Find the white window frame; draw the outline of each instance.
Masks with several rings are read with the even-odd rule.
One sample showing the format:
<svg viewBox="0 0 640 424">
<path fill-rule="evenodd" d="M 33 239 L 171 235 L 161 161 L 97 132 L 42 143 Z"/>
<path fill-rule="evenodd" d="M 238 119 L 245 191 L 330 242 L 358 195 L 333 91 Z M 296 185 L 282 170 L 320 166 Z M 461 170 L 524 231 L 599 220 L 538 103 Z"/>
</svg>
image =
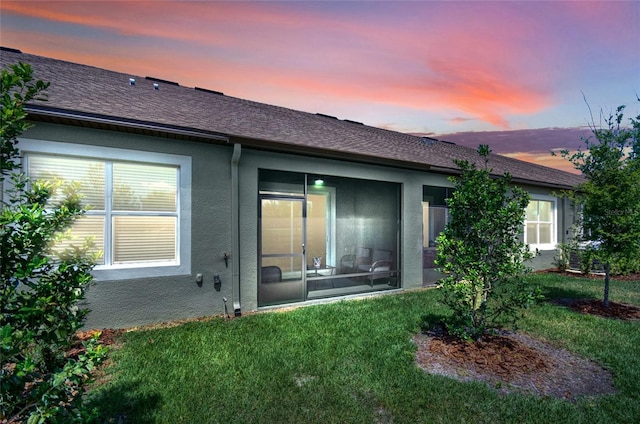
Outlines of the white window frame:
<svg viewBox="0 0 640 424">
<path fill-rule="evenodd" d="M 191 274 L 191 188 L 192 160 L 189 156 L 88 145 L 20 138 L 18 145 L 22 153 L 49 154 L 79 158 L 133 162 L 152 165 L 170 165 L 178 167 L 178 220 L 176 261 L 165 264 L 159 263 L 139 264 L 97 265 L 92 272 L 96 281 L 157 277 L 165 276 L 186 275 Z M 108 233 L 104 237 L 112 237 Z"/>
<path fill-rule="evenodd" d="M 557 208 L 558 202 L 556 197 L 545 195 L 530 194 L 531 198 L 530 201 L 545 201 L 551 203 L 551 243 L 543 243 L 529 244 L 531 250 L 537 249 L 542 251 L 547 250 L 555 250 L 557 245 L 557 235 L 558 215 Z M 526 243 L 527 238 L 527 222 L 525 214 L 524 229 L 524 239 Z"/>
</svg>

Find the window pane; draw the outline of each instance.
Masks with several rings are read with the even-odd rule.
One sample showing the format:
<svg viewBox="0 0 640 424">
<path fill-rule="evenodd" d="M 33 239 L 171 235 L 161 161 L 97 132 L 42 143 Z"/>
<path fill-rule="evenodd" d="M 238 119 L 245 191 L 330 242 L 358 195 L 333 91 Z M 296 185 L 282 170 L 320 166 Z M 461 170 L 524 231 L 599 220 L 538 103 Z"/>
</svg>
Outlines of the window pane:
<svg viewBox="0 0 640 424">
<path fill-rule="evenodd" d="M 539 243 L 543 244 L 547 244 L 552 242 L 552 228 L 551 224 L 539 224 L 539 236 L 540 238 Z"/>
<path fill-rule="evenodd" d="M 447 222 L 448 208 L 444 207 L 430 207 L 429 222 L 429 247 L 435 247 L 437 237 L 443 232 Z"/>
<path fill-rule="evenodd" d="M 537 221 L 538 217 L 538 201 L 530 201 L 527 208 L 526 215 L 526 220 L 529 221 Z"/>
<path fill-rule="evenodd" d="M 526 232 L 527 230 L 527 236 L 526 243 L 529 244 L 537 244 L 537 224 L 533 223 L 527 223 L 527 227 Z"/>
<path fill-rule="evenodd" d="M 172 167 L 125 163 L 113 163 L 113 184 L 114 210 L 133 210 L 156 211 L 175 212 L 177 204 L 177 168 Z"/>
<path fill-rule="evenodd" d="M 31 179 L 36 180 L 59 181 L 66 185 L 72 183 L 76 184 L 82 197 L 82 203 L 84 207 L 88 206 L 93 210 L 104 210 L 104 163 L 97 161 L 85 159 L 51 156 L 35 155 L 28 155 L 28 174 Z M 57 190 L 57 193 L 51 198 L 50 203 L 59 203 L 64 197 L 64 190 Z"/>
<path fill-rule="evenodd" d="M 104 217 L 100 216 L 84 215 L 76 220 L 69 231 L 62 240 L 58 241 L 53 249 L 54 253 L 59 257 L 63 257 L 71 251 L 77 251 L 86 248 L 85 252 L 90 253 L 101 253 L 96 263 L 98 266 L 104 264 L 104 256 L 102 253 L 104 250 Z"/>
<path fill-rule="evenodd" d="M 296 201 L 268 199 L 262 200 L 262 254 L 278 254 L 301 253 L 303 240 L 302 202 Z"/>
<path fill-rule="evenodd" d="M 176 261 L 176 241 L 177 219 L 173 217 L 133 216 L 119 216 L 113 218 L 113 251 L 114 263 L 118 264 L 136 262 L 165 261 Z"/>
<path fill-rule="evenodd" d="M 449 188 L 432 186 L 423 186 L 423 202 L 429 202 L 433 206 L 441 206 L 446 207 L 447 205 L 446 199 L 451 198 L 453 190 Z"/>
<path fill-rule="evenodd" d="M 547 201 L 539 201 L 539 221 L 544 222 L 551 222 L 551 209 L 552 203 Z"/>
</svg>

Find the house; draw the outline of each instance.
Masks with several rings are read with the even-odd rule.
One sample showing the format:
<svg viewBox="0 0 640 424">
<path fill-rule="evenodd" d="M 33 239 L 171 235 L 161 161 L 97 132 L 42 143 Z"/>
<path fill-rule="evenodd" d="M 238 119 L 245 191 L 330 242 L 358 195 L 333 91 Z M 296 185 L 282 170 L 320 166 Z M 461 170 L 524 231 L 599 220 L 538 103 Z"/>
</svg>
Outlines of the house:
<svg viewBox="0 0 640 424">
<path fill-rule="evenodd" d="M 123 327 L 229 312 L 235 314 L 286 304 L 422 287 L 424 281 L 434 281 L 435 238 L 448 218 L 445 200 L 453 187 L 448 177 L 457 173 L 453 159 L 477 160 L 475 150 L 450 143 L 367 126 L 358 122 L 248 101 L 203 88 L 191 88 L 157 78 L 131 75 L 29 54 L 3 48 L 0 60 L 3 68 L 20 61 L 31 64 L 37 78 L 50 82 L 48 101 L 28 104 L 29 120 L 36 125 L 19 138 L 24 171 L 34 178 L 58 178 L 79 183 L 89 211 L 72 229 L 75 236 L 92 236 L 95 248 L 103 253 L 94 271 L 95 283 L 87 292 L 86 306 L 91 309 L 87 322 L 88 328 Z M 579 176 L 493 154 L 490 164 L 498 176 L 506 172 L 532 195 L 525 225 L 525 241 L 542 252 L 533 266 L 549 267 L 557 244 L 563 242 L 574 217 L 566 200 L 552 196 L 554 191 L 571 188 L 581 181 Z"/>
</svg>

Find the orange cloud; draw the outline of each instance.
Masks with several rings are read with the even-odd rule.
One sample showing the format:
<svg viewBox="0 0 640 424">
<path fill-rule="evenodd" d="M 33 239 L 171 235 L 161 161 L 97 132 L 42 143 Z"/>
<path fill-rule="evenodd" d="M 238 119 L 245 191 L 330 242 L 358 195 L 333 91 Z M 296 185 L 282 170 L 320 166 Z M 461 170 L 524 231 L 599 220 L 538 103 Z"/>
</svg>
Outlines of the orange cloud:
<svg viewBox="0 0 640 424">
<path fill-rule="evenodd" d="M 155 34 L 160 35 L 154 28 L 149 28 L 133 25 L 140 15 L 124 13 L 119 20 L 112 19 L 110 12 L 116 9 L 122 10 L 131 7 L 131 3 L 110 3 L 92 2 L 90 14 L 81 3 L 61 2 L 50 3 L 34 2 L 21 2 L 5 1 L 0 5 L 0 9 L 5 13 L 10 12 L 16 14 L 50 21 L 76 24 L 85 26 L 115 30 L 122 33 L 133 33 L 149 35 Z"/>
<path fill-rule="evenodd" d="M 576 174 L 580 174 L 580 171 L 576 170 L 568 160 L 558 156 L 551 156 L 548 152 L 544 153 L 515 152 L 513 153 L 501 153 L 501 155 L 536 164 Z"/>
<path fill-rule="evenodd" d="M 201 43 L 207 45 L 240 45 L 244 42 L 255 42 L 255 32 L 263 32 L 266 37 L 272 29 L 285 27 L 289 30 L 306 28 L 308 20 L 282 7 L 275 7 L 258 3 L 247 4 L 228 2 L 139 2 L 135 1 L 99 2 L 78 2 L 74 1 L 34 2 L 3 1 L 0 5 L 0 10 L 19 15 L 51 21 L 102 29 L 129 36 L 145 36 L 166 39 Z M 314 26 L 318 28 L 331 22 L 321 18 Z M 238 25 L 243 26 L 242 31 L 238 31 Z"/>
</svg>

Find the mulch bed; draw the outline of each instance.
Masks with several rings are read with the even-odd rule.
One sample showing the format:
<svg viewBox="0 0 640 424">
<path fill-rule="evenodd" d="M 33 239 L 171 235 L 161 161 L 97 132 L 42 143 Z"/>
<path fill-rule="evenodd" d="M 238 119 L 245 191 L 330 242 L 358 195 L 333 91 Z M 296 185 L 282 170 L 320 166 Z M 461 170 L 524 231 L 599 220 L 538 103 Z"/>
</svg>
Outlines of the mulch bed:
<svg viewBox="0 0 640 424">
<path fill-rule="evenodd" d="M 461 381 L 483 381 L 502 394 L 517 392 L 542 396 L 548 396 L 573 401 L 582 396 L 595 396 L 616 393 L 612 373 L 595 363 L 537 340 L 525 334 L 505 332 L 494 336 L 485 336 L 482 341 L 473 343 L 461 341 L 441 334 L 419 333 L 412 339 L 417 346 L 416 363 L 425 372 L 448 377 Z"/>
<path fill-rule="evenodd" d="M 105 346 L 111 346 L 117 343 L 118 338 L 124 331 L 120 329 L 103 329 L 101 330 L 79 331 L 75 333 L 75 342 L 71 349 L 67 353 L 68 357 L 76 358 L 87 349 L 81 343 L 93 337 L 96 333 L 100 333 L 98 340 L 99 344 Z"/>
<path fill-rule="evenodd" d="M 640 320 L 640 307 L 633 305 L 618 303 L 609 301 L 609 307 L 605 307 L 602 300 L 588 299 L 556 299 L 555 303 L 567 306 L 576 311 L 582 313 L 623 320 Z M 603 279 L 605 276 L 598 274 L 585 274 L 573 272 L 561 272 L 556 269 L 549 269 L 547 270 L 537 271 L 537 273 L 556 273 L 564 276 L 576 278 Z M 640 281 L 640 272 L 634 274 L 611 276 L 611 281 Z"/>
<path fill-rule="evenodd" d="M 576 311 L 586 314 L 590 314 L 608 318 L 613 318 L 623 320 L 640 320 L 640 307 L 633 305 L 622 304 L 613 302 L 609 302 L 609 306 L 605 308 L 603 301 L 599 300 L 576 300 L 568 302 L 567 306 Z"/>
<path fill-rule="evenodd" d="M 526 345 L 514 339 L 498 335 L 489 335 L 483 336 L 482 340 L 472 343 L 446 335 L 434 336 L 429 345 L 429 351 L 433 353 L 446 356 L 454 362 L 470 364 L 477 372 L 489 372 L 508 380 L 516 374 L 523 373 L 530 373 L 534 371 L 542 371 L 548 369 L 548 365 L 540 354 Z"/>
</svg>

